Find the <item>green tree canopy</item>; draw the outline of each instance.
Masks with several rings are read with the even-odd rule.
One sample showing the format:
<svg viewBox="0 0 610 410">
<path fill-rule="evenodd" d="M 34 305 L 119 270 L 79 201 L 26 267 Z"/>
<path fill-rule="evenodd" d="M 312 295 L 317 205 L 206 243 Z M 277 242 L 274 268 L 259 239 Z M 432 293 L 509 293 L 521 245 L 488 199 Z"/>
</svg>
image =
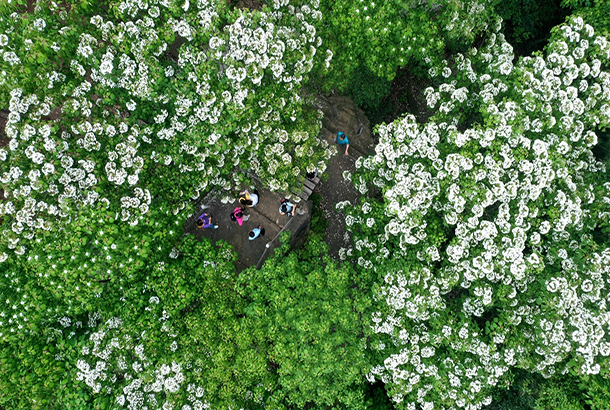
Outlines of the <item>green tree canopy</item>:
<svg viewBox="0 0 610 410">
<path fill-rule="evenodd" d="M 308 408 L 312 405 L 321 408 L 364 409 L 364 375 L 368 370 L 369 362 L 365 352 L 369 327 L 371 297 L 368 290 L 371 286 L 361 279 L 349 264 L 339 264 L 328 256 L 328 246 L 315 236 L 302 249 L 292 252 L 285 245 L 258 270 L 251 268 L 239 276 L 240 293 L 250 301 L 245 311 L 252 320 L 253 326 L 251 330 L 258 336 L 270 368 L 278 378 L 278 388 L 268 402 L 268 406 L 284 408 Z"/>
</svg>

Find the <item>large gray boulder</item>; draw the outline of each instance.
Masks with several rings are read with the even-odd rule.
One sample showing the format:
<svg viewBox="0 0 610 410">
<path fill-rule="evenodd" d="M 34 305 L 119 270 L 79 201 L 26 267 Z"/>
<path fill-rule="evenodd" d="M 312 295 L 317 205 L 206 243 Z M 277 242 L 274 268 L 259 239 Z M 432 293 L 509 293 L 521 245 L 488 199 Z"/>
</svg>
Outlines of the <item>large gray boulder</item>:
<svg viewBox="0 0 610 410">
<path fill-rule="evenodd" d="M 374 142 L 372 138 L 372 132 L 369 121 L 362 110 L 356 106 L 349 97 L 341 96 L 334 96 L 326 97 L 321 95 L 316 97 L 315 106 L 325 114 L 322 120 L 323 128 L 320 135 L 332 145 L 334 137 L 338 131 L 344 132 L 348 137 L 350 141 L 350 154 L 355 157 L 374 153 Z"/>
</svg>

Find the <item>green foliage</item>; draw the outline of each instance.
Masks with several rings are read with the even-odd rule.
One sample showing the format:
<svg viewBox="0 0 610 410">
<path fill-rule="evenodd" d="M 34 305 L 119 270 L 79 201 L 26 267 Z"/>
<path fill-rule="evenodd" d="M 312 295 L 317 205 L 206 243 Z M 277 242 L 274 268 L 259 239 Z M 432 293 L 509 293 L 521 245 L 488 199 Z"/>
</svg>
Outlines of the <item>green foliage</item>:
<svg viewBox="0 0 610 410">
<path fill-rule="evenodd" d="M 346 91 L 352 98 L 355 104 L 363 110 L 373 125 L 382 122 L 393 109 L 392 104 L 383 104 L 384 99 L 389 95 L 392 82 L 385 77 L 381 77 L 372 72 L 366 65 L 360 65 L 354 72 Z"/>
<path fill-rule="evenodd" d="M 261 270 L 250 269 L 241 273 L 238 280 L 240 294 L 251 301 L 244 311 L 253 322 L 249 330 L 260 338 L 259 346 L 266 346 L 260 353 L 265 355 L 269 368 L 277 377 L 278 388 L 266 405 L 283 408 L 293 406 L 300 409 L 312 406 L 328 408 L 364 409 L 364 375 L 368 370 L 369 363 L 363 350 L 366 343 L 367 327 L 370 304 L 370 294 L 349 265 L 340 265 L 328 256 L 328 247 L 315 235 L 302 249 L 288 254 L 286 246 L 276 250 L 276 254 L 265 262 Z"/>
<path fill-rule="evenodd" d="M 514 369 L 506 376 L 492 392 L 493 398 L 492 403 L 486 408 L 490 410 L 530 410 L 534 408 L 538 392 L 541 390 L 540 383 L 545 380 L 542 376 L 519 369 Z"/>
<path fill-rule="evenodd" d="M 572 378 L 568 377 L 558 377 L 549 381 L 541 386 L 542 387 L 538 393 L 538 399 L 533 410 L 545 410 L 549 409 L 564 410 L 585 410 L 582 392 Z"/>
<path fill-rule="evenodd" d="M 355 70 L 352 78 L 349 83 L 349 87 L 348 91 L 355 103 L 360 107 L 366 110 L 376 109 L 385 97 L 389 94 L 391 83 L 386 78 L 377 76 L 367 66 L 360 66 Z"/>
<path fill-rule="evenodd" d="M 593 410 L 602 410 L 607 409 L 610 402 L 610 378 L 599 376 L 591 376 L 587 377 L 582 377 L 579 386 L 584 393 L 585 397 L 584 402 Z"/>
<path fill-rule="evenodd" d="M 545 1 L 527 0 L 508 0 L 504 1 L 498 1 L 495 9 L 500 16 L 505 20 L 505 32 L 508 42 L 515 47 L 517 55 L 528 55 L 537 50 L 541 50 L 546 44 L 550 36 L 551 29 L 557 25 L 563 22 L 570 13 L 570 8 L 562 7 L 566 4 L 560 0 Z"/>
<path fill-rule="evenodd" d="M 380 381 L 376 381 L 370 384 L 367 393 L 368 404 L 367 408 L 370 410 L 393 410 L 394 406 L 389 398 L 385 389 L 385 385 Z"/>
<path fill-rule="evenodd" d="M 179 351 L 176 357 L 184 357 L 193 362 L 192 381 L 206 391 L 206 400 L 221 407 L 227 407 L 239 403 L 245 404 L 248 398 L 248 391 L 261 394 L 273 385 L 273 379 L 267 371 L 267 362 L 263 356 L 257 354 L 257 342 L 250 330 L 255 325 L 251 319 L 242 315 L 246 302 L 235 293 L 235 275 L 233 266 L 236 256 L 226 243 L 218 243 L 214 247 L 208 239 L 198 242 L 189 235 L 179 247 L 181 255 L 175 262 L 168 264 L 167 269 L 155 269 L 151 275 L 152 285 L 172 319 L 172 327 L 178 338 Z"/>
<path fill-rule="evenodd" d="M 320 73 L 321 87 L 325 90 L 337 88 L 342 90 L 351 88 L 349 82 L 361 67 L 365 67 L 376 76 L 392 81 L 398 68 L 413 64 L 429 67 L 438 61 L 443 54 L 447 45 L 456 42 L 471 42 L 486 29 L 493 16 L 492 1 L 469 1 L 453 0 L 440 3 L 424 2 L 408 2 L 393 0 L 382 0 L 366 3 L 349 0 L 321 1 L 320 8 L 324 15 L 333 17 L 325 19 L 319 29 L 324 45 L 334 52 L 333 63 L 335 69 L 324 75 Z"/>
<path fill-rule="evenodd" d="M 114 215 L 106 213 L 99 219 L 100 213 L 85 209 L 79 211 L 68 226 L 70 234 L 58 236 L 53 232 L 43 232 L 33 244 L 32 249 L 6 266 L 8 275 L 0 280 L 0 292 L 18 306 L 18 320 L 13 324 L 4 323 L 0 328 L 0 339 L 15 341 L 22 335 L 40 330 L 41 323 L 52 317 L 64 315 L 71 317 L 89 312 L 102 311 L 120 311 L 124 305 L 121 299 L 136 294 L 142 283 L 149 283 L 150 269 L 160 263 L 164 264 L 172 260 L 168 256 L 175 244 L 180 244 L 183 239 L 179 230 L 182 226 L 181 220 L 170 220 L 170 212 L 151 211 L 155 219 L 148 219 L 133 227 L 126 224 L 111 223 Z"/>
<path fill-rule="evenodd" d="M 325 216 L 323 207 L 321 205 L 322 197 L 319 193 L 315 192 L 311 196 L 312 204 L 311 231 L 315 234 L 319 234 L 323 235 L 325 234 L 328 223 Z"/>
<path fill-rule="evenodd" d="M 567 276 L 551 260 L 543 270 L 528 259 L 528 280 L 467 277 L 439 256 L 458 246 L 468 220 L 461 217 L 487 199 L 479 190 L 520 180 L 517 170 L 502 181 L 467 180 L 478 153 L 490 164 L 539 160 L 516 142 L 492 143 L 479 150 L 468 140 L 455 153 L 456 123 L 481 139 L 480 130 L 511 126 L 511 135 L 536 140 L 531 122 L 544 116 L 542 129 L 560 140 L 574 124 L 567 117 L 571 102 L 557 108 L 553 97 L 598 92 L 598 99 L 585 97 L 588 120 L 606 126 L 608 115 L 593 106 L 607 96 L 607 87 L 591 90 L 597 81 L 607 81 L 607 73 L 596 74 L 566 92 L 554 83 L 569 85 L 574 68 L 532 98 L 523 78 L 540 80 L 533 60 L 514 68 L 511 46 L 486 29 L 496 11 L 508 19 L 521 54 L 529 47 L 540 48 L 550 27 L 563 18 L 555 2 L 450 0 L 442 2 L 383 0 L 367 3 L 344 0 L 318 1 L 189 1 L 138 2 L 74 0 L 59 2 L 15 0 L 0 4 L 0 108 L 12 111 L 6 134 L 16 147 L 1 147 L 0 175 L 6 200 L 1 201 L 0 298 L 0 408 L 5 409 L 83 409 L 183 407 L 378 410 L 408 408 L 408 398 L 432 386 L 436 408 L 452 401 L 446 397 L 456 373 L 472 372 L 462 385 L 473 403 L 486 402 L 487 382 L 510 367 L 512 374 L 498 380 L 510 389 L 495 389 L 493 409 L 603 410 L 610 401 L 610 383 L 600 375 L 543 377 L 517 369 L 515 362 L 532 369 L 567 345 L 548 345 L 540 318 L 552 320 L 568 340 L 586 327 L 579 325 L 604 308 L 595 298 L 604 292 L 605 274 L 596 275 L 608 234 L 608 218 L 590 219 L 607 211 L 603 204 L 584 205 L 584 231 L 595 228 L 592 237 L 578 234 L 572 242 L 527 239 L 529 256 L 546 252 L 546 259 L 559 260 L 564 249 L 577 269 Z M 233 264 L 237 258 L 228 244 L 183 236 L 184 221 L 193 211 L 190 199 L 213 187 L 227 192 L 245 180 L 237 168 L 250 166 L 276 189 L 285 189 L 309 168 L 323 169 L 329 152 L 317 137 L 321 120 L 303 90 L 312 87 L 345 89 L 376 124 L 394 107 L 384 103 L 400 66 L 420 75 L 445 76 L 444 87 L 436 97 L 446 115 L 424 130 L 430 136 L 443 136 L 429 163 L 399 163 L 409 146 L 403 130 L 394 153 L 385 139 L 380 146 L 388 166 L 361 159 L 360 191 L 376 186 L 381 197 L 363 200 L 349 225 L 354 227 L 355 247 L 341 256 L 355 259 L 339 265 L 320 238 L 328 226 L 315 193 L 310 242 L 291 254 L 285 245 L 258 270 L 248 269 L 237 278 Z M 388 211 L 388 199 L 407 189 L 387 186 L 383 180 L 431 169 L 450 154 L 459 156 L 459 168 L 448 160 L 446 170 L 459 174 L 450 181 L 436 173 L 434 179 L 444 193 L 412 216 L 413 231 L 399 239 L 387 233 L 403 228 L 394 222 L 422 198 L 416 195 Z M 571 206 L 606 196 L 603 179 L 581 168 L 598 169 L 592 158 L 556 154 L 552 139 L 549 172 L 577 175 L 565 183 Z M 610 13 L 607 0 L 563 0 L 564 11 L 572 8 L 601 34 L 609 33 Z M 513 205 L 510 216 L 538 212 L 553 222 L 564 211 L 553 191 L 531 209 Z M 568 366 L 578 372 L 608 371 L 606 359 L 585 363 L 572 349 Z M 607 165 L 608 132 L 597 128 L 599 142 L 592 152 Z M 551 280 L 568 278 L 570 286 L 553 296 L 546 291 Z M 478 39 L 495 43 L 502 52 L 480 47 L 479 55 L 466 49 Z M 110 161 L 135 180 L 110 181 Z M 41 173 L 26 146 L 39 152 L 52 171 Z M 481 211 L 485 223 L 501 213 L 498 202 Z M 589 295 L 565 310 L 563 303 L 582 290 Z M 96 180 L 88 187 L 78 174 L 81 164 Z M 78 49 L 86 35 L 95 36 L 90 53 Z M 414 234 L 426 243 L 402 252 Z M 473 255 L 495 245 L 491 239 L 481 247 L 466 248 Z M 59 185 L 65 195 L 55 200 L 51 184 Z M 555 231 L 570 236 L 580 232 L 572 226 Z M 590 283 L 577 277 L 594 272 L 595 290 Z M 462 201 L 459 212 L 451 210 L 450 197 Z M 502 68 L 481 53 L 502 57 Z M 532 230 L 541 228 L 539 221 L 525 217 Z M 415 190 L 422 188 L 422 178 L 408 181 Z M 422 385 L 410 391 L 396 380 Z M 506 248 L 487 259 L 500 262 Z M 549 61 L 550 73 L 566 67 Z M 422 363 L 433 377 L 417 374 Z M 412 131 L 417 125 L 406 120 L 401 126 Z M 588 56 L 582 61 L 595 67 L 595 60 Z M 101 59 L 112 64 L 102 73 Z M 460 227 L 444 218 L 459 218 Z M 491 72 L 485 81 L 478 74 Z"/>
<path fill-rule="evenodd" d="M 610 129 L 603 131 L 597 131 L 596 133 L 598 136 L 598 144 L 594 147 L 593 147 L 592 151 L 596 158 L 598 160 L 605 164 L 607 170 L 610 170 Z"/>
<path fill-rule="evenodd" d="M 129 374 L 150 383 L 160 366 L 174 362 L 181 364 L 186 383 L 193 383 L 206 390 L 205 400 L 225 407 L 246 400 L 247 391 L 265 390 L 270 384 L 265 361 L 253 351 L 255 343 L 246 329 L 251 328 L 250 319 L 240 316 L 245 304 L 234 291 L 234 268 L 235 254 L 222 242 L 213 247 L 209 240 L 196 241 L 192 235 L 181 238 L 176 245 L 181 255 L 174 259 L 158 253 L 149 255 L 147 261 L 127 271 L 125 281 L 109 281 L 102 284 L 99 292 L 89 290 L 83 282 L 82 289 L 67 283 L 68 293 L 77 296 L 70 299 L 66 296 L 56 297 L 52 282 L 47 282 L 45 287 L 34 286 L 37 280 L 21 274 L 35 268 L 16 259 L 6 264 L 9 281 L 1 281 L 0 292 L 18 306 L 27 308 L 19 312 L 25 327 L 13 322 L 13 332 L 6 326 L 0 328 L 10 335 L 1 342 L 0 379 L 0 405 L 8 409 L 61 407 L 68 409 L 101 408 L 115 402 L 116 393 L 131 384 Z M 82 368 L 76 368 L 77 362 L 93 360 L 85 352 L 84 348 L 95 350 L 96 343 L 101 343 L 109 353 L 94 359 L 99 363 L 102 356 L 107 378 L 101 380 L 101 388 L 93 392 L 88 388 L 94 385 L 77 381 Z M 140 345 L 148 358 L 140 372 L 131 372 L 131 365 L 137 365 L 136 345 Z M 187 402 L 186 389 L 167 399 L 174 403 Z M 112 348 L 111 338 L 126 342 Z M 110 325 L 115 317 L 120 321 L 118 326 Z M 19 299 L 35 302 L 21 305 Z M 126 359 L 127 369 L 120 364 Z M 89 363 L 95 369 L 96 361 Z"/>
<path fill-rule="evenodd" d="M 13 342 L 0 342 L 0 407 L 7 409 L 38 409 L 45 410 L 60 405 L 61 408 L 75 410 L 86 408 L 93 408 L 93 401 L 86 386 L 76 381 L 74 368 L 84 337 L 84 331 L 62 332 L 63 327 L 57 323 L 46 323 L 34 333 L 24 336 Z"/>
<path fill-rule="evenodd" d="M 562 0 L 562 6 L 570 8 L 574 10 L 574 14 L 580 15 L 600 33 L 607 35 L 610 33 L 610 2 L 607 0 Z"/>
<path fill-rule="evenodd" d="M 555 375 L 547 380 L 540 375 L 515 368 L 505 379 L 501 385 L 494 390 L 493 394 L 494 398 L 492 404 L 488 406 L 488 410 L 586 410 L 586 405 L 584 384 L 577 376 L 563 375 Z M 596 376 L 593 380 L 603 380 Z"/>
</svg>

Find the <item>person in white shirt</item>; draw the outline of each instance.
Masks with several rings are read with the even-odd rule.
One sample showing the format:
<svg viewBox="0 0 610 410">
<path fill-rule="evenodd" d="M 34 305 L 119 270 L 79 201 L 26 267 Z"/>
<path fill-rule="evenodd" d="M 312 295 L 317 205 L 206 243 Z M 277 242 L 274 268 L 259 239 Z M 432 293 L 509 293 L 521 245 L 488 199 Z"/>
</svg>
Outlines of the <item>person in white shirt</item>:
<svg viewBox="0 0 610 410">
<path fill-rule="evenodd" d="M 281 202 L 279 209 L 279 213 L 282 215 L 288 215 L 289 217 L 293 217 L 295 213 L 296 209 L 296 206 L 286 199 L 282 199 Z"/>
<path fill-rule="evenodd" d="M 258 204 L 259 200 L 259 194 L 258 190 L 254 189 L 253 193 L 249 193 L 248 189 L 240 193 L 239 203 L 243 206 L 248 207 L 253 207 Z"/>
</svg>

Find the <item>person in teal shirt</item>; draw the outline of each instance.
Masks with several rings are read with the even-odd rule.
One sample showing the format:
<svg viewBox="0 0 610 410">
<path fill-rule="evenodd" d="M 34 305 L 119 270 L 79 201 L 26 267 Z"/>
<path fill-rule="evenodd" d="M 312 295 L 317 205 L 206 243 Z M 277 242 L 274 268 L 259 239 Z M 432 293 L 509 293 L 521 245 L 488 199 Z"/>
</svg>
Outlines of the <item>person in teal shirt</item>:
<svg viewBox="0 0 610 410">
<path fill-rule="evenodd" d="M 348 138 L 343 132 L 339 131 L 334 139 L 335 142 L 339 145 L 345 145 L 345 154 L 347 157 L 348 153 L 349 145 L 349 140 Z"/>
</svg>

